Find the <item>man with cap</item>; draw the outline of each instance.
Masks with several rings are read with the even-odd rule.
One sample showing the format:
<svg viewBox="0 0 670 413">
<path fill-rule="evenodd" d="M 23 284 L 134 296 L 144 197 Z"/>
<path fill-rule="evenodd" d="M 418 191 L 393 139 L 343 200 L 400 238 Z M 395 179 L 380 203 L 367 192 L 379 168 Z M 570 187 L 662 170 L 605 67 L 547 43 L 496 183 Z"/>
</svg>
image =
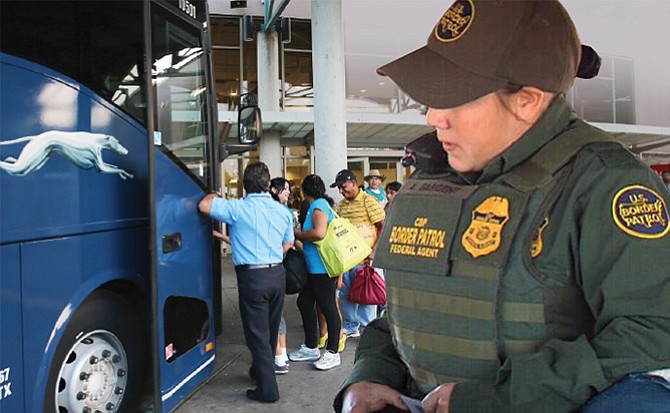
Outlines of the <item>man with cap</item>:
<svg viewBox="0 0 670 413">
<path fill-rule="evenodd" d="M 365 190 L 366 193 L 376 198 L 383 208 L 388 201 L 384 190 L 381 184 L 385 180 L 385 176 L 381 175 L 380 171 L 376 169 L 372 169 L 364 178 L 368 186 Z"/>
<path fill-rule="evenodd" d="M 375 264 L 385 270 L 387 289 L 387 315 L 369 324 L 360 340 L 353 369 L 335 399 L 335 410 L 349 413 L 408 410 L 406 395 L 419 400 L 426 413 L 443 412 L 670 412 L 670 256 L 669 196 L 658 176 L 606 133 L 581 121 L 567 104 L 564 96 L 577 76 L 590 77 L 581 51 L 593 56 L 592 50 L 581 46 L 574 24 L 560 2 L 553 0 L 513 1 L 458 0 L 444 13 L 430 33 L 427 45 L 378 69 L 379 74 L 388 76 L 415 100 L 427 106 L 427 123 L 436 128 L 437 138 L 447 156 L 447 165 L 438 172 L 417 170 L 395 198 L 377 247 Z"/>
<path fill-rule="evenodd" d="M 368 261 L 373 259 L 377 243 L 377 235 L 381 229 L 385 218 L 385 213 L 377 199 L 366 193 L 358 187 L 356 176 L 349 170 L 344 169 L 337 173 L 334 183 L 330 185 L 331 189 L 337 187 L 344 198 L 338 205 L 337 213 L 340 217 L 348 219 L 372 248 L 372 252 Z M 348 294 L 356 274 L 356 270 L 365 264 L 361 263 L 343 274 L 339 298 L 339 304 L 343 319 L 343 332 L 349 337 L 359 337 L 360 329 L 365 327 L 376 317 L 377 309 L 375 305 L 366 305 L 353 303 L 348 300 Z"/>
</svg>

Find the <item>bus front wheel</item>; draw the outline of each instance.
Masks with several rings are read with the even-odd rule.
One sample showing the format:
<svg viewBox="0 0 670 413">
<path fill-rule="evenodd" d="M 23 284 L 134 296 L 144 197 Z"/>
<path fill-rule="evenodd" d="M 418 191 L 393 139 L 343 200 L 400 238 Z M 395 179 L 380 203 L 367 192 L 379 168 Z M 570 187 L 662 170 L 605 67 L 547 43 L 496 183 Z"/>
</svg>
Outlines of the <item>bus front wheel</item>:
<svg viewBox="0 0 670 413">
<path fill-rule="evenodd" d="M 133 306 L 117 294 L 109 291 L 101 291 L 87 299 L 71 319 L 57 348 L 51 367 L 45 395 L 45 412 L 71 413 L 88 412 L 121 412 L 132 411 L 131 407 L 139 394 L 145 368 L 145 341 L 144 330 Z"/>
</svg>

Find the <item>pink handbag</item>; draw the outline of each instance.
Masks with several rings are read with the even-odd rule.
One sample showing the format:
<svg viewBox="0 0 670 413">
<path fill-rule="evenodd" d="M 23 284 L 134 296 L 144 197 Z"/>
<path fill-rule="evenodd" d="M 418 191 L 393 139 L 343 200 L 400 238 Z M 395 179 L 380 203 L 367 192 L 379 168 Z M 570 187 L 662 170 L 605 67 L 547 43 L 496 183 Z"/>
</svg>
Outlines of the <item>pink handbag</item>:
<svg viewBox="0 0 670 413">
<path fill-rule="evenodd" d="M 373 267 L 366 263 L 364 267 L 359 267 L 355 272 L 355 276 L 350 290 L 347 297 L 350 302 L 368 305 L 382 305 L 386 304 L 386 291 L 385 282 L 381 276 L 376 271 Z"/>
</svg>

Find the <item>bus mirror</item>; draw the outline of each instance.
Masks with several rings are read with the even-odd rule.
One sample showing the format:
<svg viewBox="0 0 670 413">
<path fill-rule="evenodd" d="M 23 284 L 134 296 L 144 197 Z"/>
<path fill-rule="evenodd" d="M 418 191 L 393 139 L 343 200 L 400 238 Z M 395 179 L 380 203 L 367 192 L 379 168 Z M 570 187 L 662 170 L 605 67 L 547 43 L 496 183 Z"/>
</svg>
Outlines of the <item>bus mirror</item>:
<svg viewBox="0 0 670 413">
<path fill-rule="evenodd" d="M 219 144 L 219 160 L 224 160 L 232 155 L 236 155 L 244 153 L 258 149 L 257 145 L 249 145 L 243 144 L 239 145 L 222 143 L 223 144 Z"/>
<path fill-rule="evenodd" d="M 254 145 L 262 138 L 262 129 L 261 110 L 256 106 L 249 106 L 247 107 L 241 107 L 238 113 L 238 131 L 239 143 L 245 145 Z"/>
</svg>

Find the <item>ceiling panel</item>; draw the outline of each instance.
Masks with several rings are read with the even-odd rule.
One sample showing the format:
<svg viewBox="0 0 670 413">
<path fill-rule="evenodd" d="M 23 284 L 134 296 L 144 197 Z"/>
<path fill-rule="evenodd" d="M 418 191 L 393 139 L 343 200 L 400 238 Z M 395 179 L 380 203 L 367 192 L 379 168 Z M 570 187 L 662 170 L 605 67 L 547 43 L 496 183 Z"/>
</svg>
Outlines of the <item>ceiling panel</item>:
<svg viewBox="0 0 670 413">
<path fill-rule="evenodd" d="M 402 148 L 409 142 L 434 129 L 425 124 L 425 117 L 421 115 L 385 114 L 371 113 L 357 113 L 347 112 L 347 139 L 349 147 L 375 147 L 395 149 Z M 652 151 L 656 153 L 670 153 L 670 128 L 633 125 L 594 123 L 593 125 L 611 133 L 614 137 L 637 153 Z M 296 139 L 308 140 L 313 134 L 313 112 L 264 112 L 263 117 L 263 126 L 266 131 L 270 129 L 280 131 L 281 140 L 290 140 L 294 146 Z M 223 122 L 236 122 L 237 116 L 235 112 L 219 111 L 219 119 Z"/>
</svg>

